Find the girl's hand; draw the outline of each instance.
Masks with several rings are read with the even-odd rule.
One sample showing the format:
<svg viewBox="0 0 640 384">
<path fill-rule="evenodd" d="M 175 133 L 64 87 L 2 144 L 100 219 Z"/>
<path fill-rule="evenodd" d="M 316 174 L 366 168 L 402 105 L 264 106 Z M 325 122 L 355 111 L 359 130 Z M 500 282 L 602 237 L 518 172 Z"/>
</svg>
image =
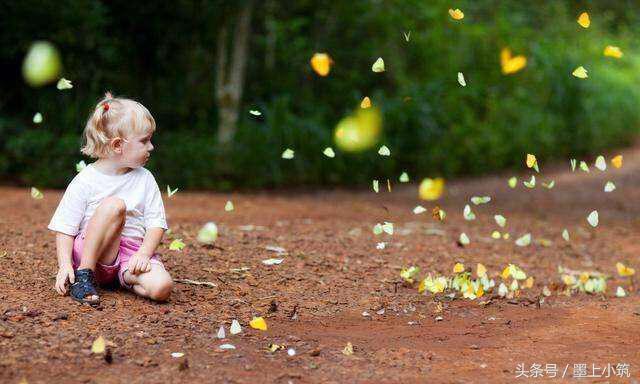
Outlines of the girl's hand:
<svg viewBox="0 0 640 384">
<path fill-rule="evenodd" d="M 128 269 L 131 274 L 135 275 L 151 271 L 150 257 L 142 254 L 137 251 L 130 259 L 128 263 Z"/>
<path fill-rule="evenodd" d="M 57 292 L 61 295 L 67 294 L 66 284 L 68 280 L 71 285 L 75 282 L 75 276 L 73 266 L 69 264 L 70 265 L 64 265 L 59 267 L 59 269 L 57 273 L 56 282 L 54 287 Z"/>
</svg>

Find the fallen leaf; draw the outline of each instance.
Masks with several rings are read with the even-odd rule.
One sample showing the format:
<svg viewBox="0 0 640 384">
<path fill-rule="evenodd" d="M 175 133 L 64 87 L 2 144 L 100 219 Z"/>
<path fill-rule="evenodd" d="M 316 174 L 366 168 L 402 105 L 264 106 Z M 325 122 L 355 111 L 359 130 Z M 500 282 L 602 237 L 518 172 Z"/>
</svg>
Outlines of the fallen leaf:
<svg viewBox="0 0 640 384">
<path fill-rule="evenodd" d="M 260 111 L 256 110 L 250 110 L 249 113 L 255 116 L 260 116 L 263 114 Z"/>
<path fill-rule="evenodd" d="M 597 157 L 595 163 L 595 167 L 601 171 L 605 171 L 607 167 L 606 162 L 604 156 L 601 155 Z"/>
<path fill-rule="evenodd" d="M 223 339 L 227 336 L 226 335 L 225 329 L 223 325 L 221 325 L 217 333 L 217 338 L 219 339 Z"/>
<path fill-rule="evenodd" d="M 401 183 L 405 183 L 409 182 L 409 177 L 407 173 L 405 172 L 404 172 L 400 175 L 399 180 Z"/>
<path fill-rule="evenodd" d="M 567 229 L 564 229 L 562 233 L 562 236 L 564 240 L 568 242 L 569 241 L 570 241 L 569 233 Z"/>
<path fill-rule="evenodd" d="M 379 191 L 379 184 L 378 180 L 375 180 L 375 178 L 372 182 L 372 187 L 375 193 L 378 193 Z"/>
<path fill-rule="evenodd" d="M 43 117 L 41 113 L 39 112 L 37 112 L 33 117 L 33 123 L 38 124 L 39 124 L 43 121 Z"/>
<path fill-rule="evenodd" d="M 360 104 L 360 107 L 364 109 L 371 107 L 371 101 L 369 97 L 364 97 Z"/>
<path fill-rule="evenodd" d="M 184 353 L 182 352 L 172 352 L 171 355 L 173 358 L 179 358 L 184 356 Z"/>
<path fill-rule="evenodd" d="M 453 268 L 453 273 L 459 273 L 464 272 L 465 268 L 464 264 L 460 263 L 456 263 Z"/>
<path fill-rule="evenodd" d="M 234 210 L 234 206 L 232 202 L 231 201 L 227 201 L 225 205 L 224 210 L 227 212 L 233 211 Z"/>
<path fill-rule="evenodd" d="M 517 184 L 517 179 L 516 177 L 512 177 L 508 180 L 508 184 L 511 189 L 515 188 Z"/>
<path fill-rule="evenodd" d="M 498 225 L 503 228 L 505 227 L 506 223 L 506 219 L 504 216 L 500 215 L 494 215 L 494 219 L 497 225 Z"/>
</svg>

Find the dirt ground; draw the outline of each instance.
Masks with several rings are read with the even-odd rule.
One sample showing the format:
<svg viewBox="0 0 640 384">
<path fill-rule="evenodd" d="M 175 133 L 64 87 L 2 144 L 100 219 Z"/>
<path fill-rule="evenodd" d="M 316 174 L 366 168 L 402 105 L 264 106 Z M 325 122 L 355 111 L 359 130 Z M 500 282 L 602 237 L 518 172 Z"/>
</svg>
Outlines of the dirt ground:
<svg viewBox="0 0 640 384">
<path fill-rule="evenodd" d="M 216 288 L 177 283 L 169 302 L 159 305 L 119 289 L 101 289 L 102 305 L 97 310 L 56 294 L 53 287 L 57 267 L 54 236 L 45 228 L 63 192 L 45 190 L 43 200 L 32 200 L 28 189 L 0 188 L 0 382 L 5 383 L 117 383 L 222 383 L 393 382 L 468 383 L 530 381 L 636 382 L 640 376 L 640 303 L 637 287 L 617 276 L 615 265 L 619 260 L 640 269 L 640 177 L 640 148 L 624 152 L 624 168 L 570 172 L 568 163 L 542 167 L 539 181 L 555 179 L 555 189 L 525 189 L 521 182 L 528 174 L 522 173 L 516 190 L 507 187 L 508 173 L 489 177 L 449 181 L 445 197 L 437 203 L 449 214 L 444 222 L 436 222 L 429 214 L 433 204 L 418 201 L 416 184 L 395 185 L 392 194 L 382 187 L 379 195 L 370 190 L 237 194 L 196 193 L 180 192 L 165 201 L 171 232 L 160 249 L 163 261 L 174 278 L 214 282 Z M 425 272 L 450 274 L 455 261 L 471 266 L 481 261 L 495 279 L 506 263 L 515 263 L 536 279 L 533 287 L 516 300 L 488 299 L 444 301 L 439 313 L 435 299 L 399 282 L 400 267 L 417 265 Z M 597 270 L 611 275 L 606 295 L 560 295 L 558 265 L 580 270 Z M 494 213 L 506 215 L 512 239 L 530 231 L 534 239 L 530 247 L 516 247 L 512 241 L 490 239 Z M 194 235 L 206 221 L 216 221 L 221 231 L 216 247 L 199 246 Z M 491 203 L 473 208 L 479 219 L 469 222 L 462 218 L 462 208 L 472 195 L 491 195 Z M 110 359 L 90 353 L 92 341 L 101 334 L 110 342 Z M 260 260 L 278 256 L 266 246 L 280 246 L 287 251 L 282 265 L 266 266 Z M 393 221 L 395 234 L 374 236 L 371 229 L 376 222 Z M 248 324 L 253 316 L 264 316 L 269 327 L 267 331 L 252 330 Z M 585 217 L 596 208 L 601 215 L 598 228 L 590 228 Z M 271 353 L 265 348 L 271 343 L 284 344 L 297 352 L 290 357 L 285 349 Z M 188 245 L 180 252 L 167 249 L 172 238 L 181 238 Z M 239 319 L 244 332 L 230 337 L 228 327 L 233 319 Z M 462 230 L 470 236 L 471 244 L 463 249 L 455 243 Z M 545 284 L 554 290 L 540 306 L 536 304 Z M 616 182 L 616 191 L 605 194 L 602 188 L 608 179 Z M 421 203 L 430 211 L 415 216 L 411 209 Z M 615 298 L 616 286 L 624 286 L 629 297 Z M 215 338 L 221 324 L 226 326 L 227 340 Z M 565 227 L 572 233 L 568 244 L 560 236 Z M 232 200 L 236 211 L 224 212 L 225 201 Z M 232 343 L 237 349 L 223 351 L 218 348 L 223 343 Z M 348 356 L 342 352 L 349 341 L 355 352 Z M 383 251 L 375 248 L 380 240 L 388 243 Z M 184 357 L 172 358 L 171 352 L 184 352 Z M 552 241 L 549 247 L 539 243 L 540 238 Z M 534 379 L 535 363 L 543 368 Z"/>
</svg>

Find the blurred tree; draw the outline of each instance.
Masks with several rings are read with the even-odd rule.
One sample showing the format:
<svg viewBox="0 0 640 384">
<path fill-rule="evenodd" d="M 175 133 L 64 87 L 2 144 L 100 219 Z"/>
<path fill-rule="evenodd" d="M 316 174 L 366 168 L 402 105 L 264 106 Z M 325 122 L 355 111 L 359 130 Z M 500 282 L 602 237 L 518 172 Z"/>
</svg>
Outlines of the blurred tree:
<svg viewBox="0 0 640 384">
<path fill-rule="evenodd" d="M 231 49 L 227 49 L 232 18 L 223 20 L 217 37 L 216 64 L 216 100 L 219 113 L 219 119 L 217 139 L 220 144 L 226 145 L 233 139 L 237 126 L 239 109 L 244 85 L 245 71 L 248 59 L 249 36 L 251 32 L 251 18 L 253 6 L 253 0 L 246 0 L 241 6 L 235 21 L 235 31 L 231 38 Z M 231 54 L 231 62 L 227 59 Z"/>
</svg>

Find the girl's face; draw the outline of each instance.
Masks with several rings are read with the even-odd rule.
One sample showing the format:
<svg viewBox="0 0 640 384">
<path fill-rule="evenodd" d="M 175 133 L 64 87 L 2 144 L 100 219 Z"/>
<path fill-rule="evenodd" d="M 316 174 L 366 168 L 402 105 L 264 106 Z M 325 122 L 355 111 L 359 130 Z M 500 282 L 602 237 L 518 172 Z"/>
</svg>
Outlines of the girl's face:
<svg viewBox="0 0 640 384">
<path fill-rule="evenodd" d="M 132 168 L 137 168 L 145 165 L 150 157 L 150 153 L 154 148 L 151 142 L 153 132 L 142 134 L 133 134 L 123 140 L 122 149 L 122 161 L 124 166 Z"/>
</svg>

